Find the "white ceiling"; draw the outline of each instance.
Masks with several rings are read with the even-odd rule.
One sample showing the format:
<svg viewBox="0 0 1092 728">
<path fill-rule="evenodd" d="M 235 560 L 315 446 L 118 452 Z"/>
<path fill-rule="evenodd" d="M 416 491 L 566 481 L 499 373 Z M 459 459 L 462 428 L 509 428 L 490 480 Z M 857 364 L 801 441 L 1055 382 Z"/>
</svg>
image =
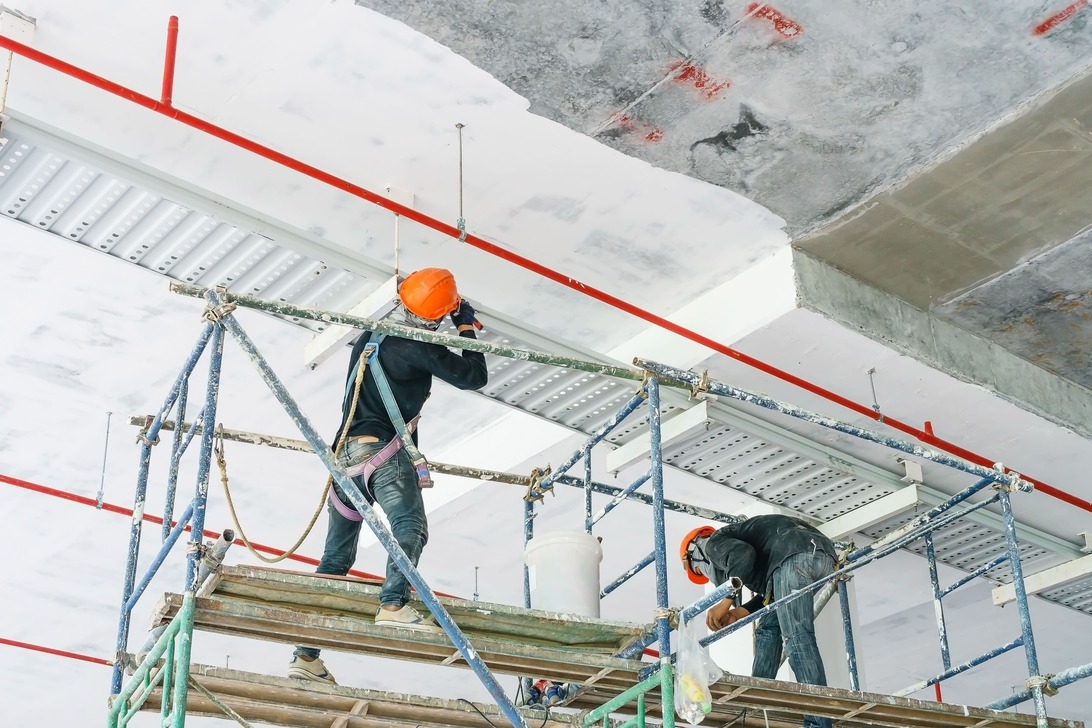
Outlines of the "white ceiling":
<svg viewBox="0 0 1092 728">
<path fill-rule="evenodd" d="M 871 404 L 868 370 L 874 367 L 878 403 L 886 414 L 910 423 L 932 422 L 939 435 L 1088 500 L 1089 441 L 812 314 L 756 295 L 738 307 L 718 308 L 737 276 L 788 245 L 781 218 L 733 192 L 650 166 L 527 112 L 527 102 L 453 53 L 392 21 L 340 0 L 317 8 L 299 0 L 178 8 L 162 1 L 127 4 L 44 0 L 17 8 L 38 19 L 34 47 L 155 97 L 167 16 L 175 12 L 181 20 L 176 106 L 381 193 L 388 186 L 413 192 L 415 207 L 452 224 L 459 213 L 457 122 L 464 128 L 465 215 L 470 231 L 663 316 L 703 300 L 686 325 L 856 401 Z M 0 473 L 93 497 L 98 490 L 106 411 L 113 411 L 105 498 L 124 505 L 135 481 L 135 451 L 125 417 L 156 409 L 197 333 L 198 302 L 165 294 L 165 280 L 9 221 L 4 221 L 4 302 L 15 314 L 4 318 Z M 7 103 L 21 115 L 145 165 L 381 265 L 394 261 L 391 214 L 18 58 Z M 9 551 L 37 544 L 4 575 L 5 592 L 24 595 L 1 606 L 4 637 L 108 658 L 111 654 L 127 521 L 123 518 L 5 487 L 2 538 Z M 609 353 L 647 328 L 639 321 L 461 244 L 403 222 L 399 228 L 401 269 L 436 264 L 451 267 L 468 297 L 488 309 L 591 351 Z M 500 487 L 451 483 L 431 495 L 433 548 L 421 565 L 437 589 L 467 595 L 473 591 L 473 566 L 480 566 L 483 599 L 519 600 L 519 498 Z M 423 436 L 434 460 L 521 471 L 562 457 L 574 440 L 565 430 L 437 386 Z M 902 568 L 858 579 L 865 672 L 870 690 L 895 690 L 937 671 L 927 588 L 903 589 Z M 292 542 L 313 508 L 319 472 L 282 455 L 257 458 L 237 448 L 231 454 L 252 539 L 282 546 Z M 12 695 L 39 696 L 58 725 L 98 720 L 110 677 L 106 668 L 13 650 L 0 678 Z M 305 371 L 300 354 L 307 332 L 251 314 L 244 322 L 322 432 L 336 416 L 342 361 Z M 866 421 L 806 392 L 720 356 L 688 352 L 671 340 L 657 342 L 654 358 L 688 366 L 700 363 L 721 379 L 843 418 Z M 1043 669 L 1055 671 L 1088 661 L 1087 616 L 1034 599 Z M 221 417 L 228 427 L 294 434 L 243 364 L 230 376 Z M 951 616 L 964 658 L 980 653 L 1015 616 L 989 606 L 984 583 Z M 368 660 L 338 656 L 336 671 L 343 682 L 405 690 L 398 680 L 422 680 L 448 694 L 478 697 L 473 679 L 406 670 L 381 678 Z M 1036 493 L 1017 500 L 1019 518 L 1073 542 L 1089 515 Z M 947 699 L 979 705 L 1000 697 L 1023 665 L 1007 664 L 944 686 Z M 195 659 L 279 672 L 281 647 L 227 645 L 214 638 Z M 739 495 L 675 473 L 672 497 L 727 511 L 743 504 Z M 632 545 L 629 528 L 607 526 L 604 578 L 611 578 L 648 547 Z M 1079 683 L 1047 703 L 1060 716 L 1092 720 L 1092 703 Z M 546 510 L 554 524 L 573 514 L 563 493 Z M 928 468 L 926 480 L 952 493 L 961 486 Z M 672 574 L 673 603 L 697 597 Z M 51 703 L 60 670 L 72 700 Z M 357 566 L 377 572 L 381 561 L 373 546 Z M 645 616 L 608 600 L 604 609 L 641 621 Z M 669 539 L 692 525 L 681 517 L 669 519 Z M 227 526 L 222 506 L 210 512 L 210 528 Z M 898 663 L 883 651 L 884 643 L 900 644 Z M 321 532 L 303 550 L 318 556 Z M 29 713 L 17 713 L 14 725 L 30 724 Z M 924 561 L 899 556 L 926 574 Z M 769 302 L 777 315 L 755 314 Z"/>
</svg>

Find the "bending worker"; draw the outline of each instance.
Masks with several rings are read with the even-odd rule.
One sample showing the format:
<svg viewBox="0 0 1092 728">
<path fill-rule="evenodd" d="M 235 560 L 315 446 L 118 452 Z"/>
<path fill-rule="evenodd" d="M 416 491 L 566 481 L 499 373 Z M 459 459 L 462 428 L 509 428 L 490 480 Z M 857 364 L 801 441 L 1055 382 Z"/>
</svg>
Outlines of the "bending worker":
<svg viewBox="0 0 1092 728">
<path fill-rule="evenodd" d="M 836 548 L 829 538 L 799 519 L 782 515 L 760 515 L 717 529 L 705 526 L 692 530 L 682 541 L 680 553 L 685 571 L 692 582 L 702 584 L 711 580 L 718 586 L 733 577 L 738 577 L 755 596 L 745 604 L 736 606 L 730 597 L 708 608 L 706 623 L 712 632 L 730 625 L 771 602 L 780 599 L 833 573 L 836 561 Z M 762 678 L 775 678 L 781 662 L 783 640 L 787 647 L 788 661 L 799 682 L 822 686 L 827 685 L 824 666 L 815 637 L 813 594 L 800 597 L 759 618 L 754 637 L 754 656 L 752 676 Z M 803 725 L 808 728 L 831 728 L 830 719 L 806 715 Z"/>
<path fill-rule="evenodd" d="M 416 566 L 429 536 L 421 488 L 432 486 L 426 463 L 416 448 L 417 436 L 415 425 L 435 377 L 463 390 L 479 389 L 488 382 L 484 354 L 464 349 L 459 355 L 442 345 L 364 332 L 352 348 L 338 440 L 338 459 L 370 505 L 378 504 L 388 519 L 392 534 L 411 562 Z M 435 331 L 449 314 L 461 338 L 475 338 L 475 310 L 459 296 L 453 275 L 443 268 L 426 268 L 410 274 L 399 287 L 399 304 L 391 318 L 405 325 Z M 316 574 L 346 575 L 355 561 L 362 518 L 336 484 L 331 490 L 328 512 L 328 529 L 324 552 Z M 408 629 L 439 632 L 439 628 L 408 605 L 409 583 L 399 567 L 388 557 L 375 624 Z M 288 670 L 289 677 L 332 683 L 334 679 L 319 657 L 319 649 L 298 646 Z"/>
</svg>

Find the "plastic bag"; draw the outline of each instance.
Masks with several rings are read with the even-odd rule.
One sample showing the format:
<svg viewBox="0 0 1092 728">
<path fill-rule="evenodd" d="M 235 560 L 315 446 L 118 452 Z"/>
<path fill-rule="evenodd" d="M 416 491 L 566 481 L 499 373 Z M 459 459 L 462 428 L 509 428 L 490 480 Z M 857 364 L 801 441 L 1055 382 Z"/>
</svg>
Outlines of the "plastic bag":
<svg viewBox="0 0 1092 728">
<path fill-rule="evenodd" d="M 723 674 L 710 657 L 707 648 L 700 646 L 696 623 L 692 620 L 680 626 L 674 689 L 675 709 L 678 716 L 692 725 L 700 724 L 711 709 L 711 694 L 708 686 Z"/>
</svg>

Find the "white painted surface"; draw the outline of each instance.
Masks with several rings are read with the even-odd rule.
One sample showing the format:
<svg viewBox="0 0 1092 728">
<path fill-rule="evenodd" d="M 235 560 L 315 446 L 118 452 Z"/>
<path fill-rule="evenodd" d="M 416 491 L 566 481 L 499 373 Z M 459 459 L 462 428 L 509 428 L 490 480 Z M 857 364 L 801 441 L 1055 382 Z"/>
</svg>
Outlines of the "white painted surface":
<svg viewBox="0 0 1092 728">
<path fill-rule="evenodd" d="M 418 210 L 455 221 L 455 122 L 466 123 L 466 211 L 469 228 L 507 247 L 678 321 L 859 401 L 868 400 L 866 369 L 875 367 L 882 410 L 910 422 L 932 420 L 939 434 L 1062 487 L 1081 488 L 1092 461 L 1090 443 L 791 305 L 781 219 L 739 196 L 625 157 L 526 112 L 526 102 L 457 56 L 393 22 L 341 0 L 320 5 L 302 1 L 174 6 L 165 1 L 29 0 L 19 8 L 38 20 L 34 47 L 156 96 L 167 15 L 182 14 L 175 105 L 373 189 L 413 189 Z M 167 294 L 164 281 L 3 220 L 0 334 L 0 472 L 93 498 L 100 487 L 107 411 L 113 412 L 104 481 L 106 502 L 130 503 L 138 465 L 125 415 L 156 410 L 198 333 L 202 305 Z M 18 58 L 8 102 L 17 109 L 368 256 L 393 262 L 391 215 Z M 11 555 L 1 581 L 0 624 L 3 637 L 108 659 L 112 656 L 129 519 L 3 485 L 0 546 Z M 470 298 L 562 337 L 608 353 L 636 336 L 648 336 L 628 351 L 686 366 L 700 364 L 706 353 L 560 287 L 402 221 L 402 271 L 429 264 L 450 267 Z M 513 486 L 475 485 L 442 478 L 426 496 L 433 527 L 422 570 L 437 589 L 469 595 L 475 566 L 482 565 L 482 598 L 520 602 L 521 502 Z M 894 690 L 938 670 L 925 564 L 902 553 L 858 578 L 860 658 L 869 668 L 871 690 Z M 437 384 L 422 424 L 422 448 L 440 461 L 528 472 L 531 466 L 562 461 L 573 441 L 564 431 Z M 293 542 L 318 504 L 325 473 L 307 457 L 229 445 L 233 495 L 251 538 L 282 547 Z M 10 725 L 90 725 L 100 720 L 110 677 L 105 667 L 4 646 L 0 680 Z M 345 368 L 334 362 L 311 373 L 300 362 L 308 334 L 247 311 L 239 317 L 318 428 L 333 434 Z M 482 699 L 482 690 L 470 674 L 336 654 L 333 667 L 344 684 Z M 294 431 L 237 351 L 228 346 L 220 417 L 227 427 L 294 436 Z M 1088 660 L 1087 618 L 1037 600 L 1033 605 L 1041 659 L 1051 672 Z M 989 649 L 1015 612 L 989 609 L 986 585 L 978 585 L 948 610 L 963 658 Z M 275 674 L 288 662 L 286 646 L 202 634 L 195 642 L 195 660 Z M 605 528 L 603 578 L 610 581 L 648 550 L 646 509 L 625 505 Z M 976 704 L 992 701 L 1023 668 L 1017 661 L 946 686 L 946 698 Z M 733 363 L 717 365 L 717 375 L 838 416 L 846 413 L 789 385 Z M 604 617 L 650 621 L 649 569 L 604 602 Z M 741 495 L 670 475 L 670 496 L 730 512 L 740 507 Z M 1025 516 L 1067 534 L 1088 530 L 1087 519 L 1031 494 Z M 570 528 L 583 506 L 578 491 L 567 491 L 548 501 L 541 523 Z M 1092 720 L 1089 692 L 1077 685 L 1049 702 L 1058 715 Z M 690 604 L 701 592 L 671 569 L 672 602 Z M 207 525 L 218 530 L 231 525 L 215 482 Z M 365 538 L 357 567 L 380 572 L 385 557 Z M 171 561 L 152 590 L 177 590 L 181 569 Z M 668 541 L 675 544 L 696 520 L 668 516 Z M 163 473 L 156 470 L 147 510 L 161 512 Z M 318 557 L 324 532 L 321 522 L 301 550 Z M 145 627 L 150 603 L 134 617 L 134 635 Z M 147 528 L 145 555 L 157 547 L 157 529 Z M 194 718 L 192 726 L 220 726 L 222 722 Z M 228 561 L 254 563 L 234 549 Z M 182 482 L 192 486 L 194 472 L 186 466 Z"/>
</svg>

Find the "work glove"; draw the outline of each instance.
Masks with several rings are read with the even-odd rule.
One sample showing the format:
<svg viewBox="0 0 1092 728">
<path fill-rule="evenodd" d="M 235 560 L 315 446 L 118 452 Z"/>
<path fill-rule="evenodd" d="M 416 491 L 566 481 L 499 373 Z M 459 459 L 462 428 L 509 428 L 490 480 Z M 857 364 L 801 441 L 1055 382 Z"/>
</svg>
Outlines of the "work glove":
<svg viewBox="0 0 1092 728">
<path fill-rule="evenodd" d="M 480 326 L 475 318 L 475 310 L 466 299 L 461 299 L 460 305 L 455 311 L 450 314 L 452 322 L 457 328 L 464 326 Z"/>
</svg>

